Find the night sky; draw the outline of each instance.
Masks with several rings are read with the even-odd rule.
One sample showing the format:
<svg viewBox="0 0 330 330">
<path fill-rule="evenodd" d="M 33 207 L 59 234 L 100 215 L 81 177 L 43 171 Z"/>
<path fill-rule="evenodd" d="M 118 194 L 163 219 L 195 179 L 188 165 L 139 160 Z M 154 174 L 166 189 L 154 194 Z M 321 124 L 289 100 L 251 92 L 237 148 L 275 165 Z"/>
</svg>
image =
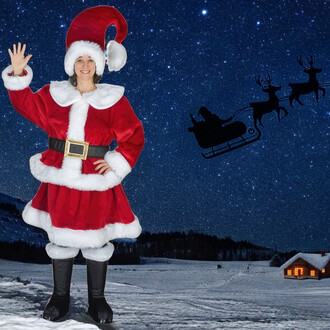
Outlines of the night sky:
<svg viewBox="0 0 330 330">
<path fill-rule="evenodd" d="M 34 54 L 29 63 L 35 74 L 30 88 L 35 91 L 52 81 L 68 79 L 64 71 L 65 36 L 71 21 L 81 10 L 98 5 L 114 5 L 128 21 L 129 33 L 123 44 L 128 51 L 128 62 L 120 72 L 110 73 L 106 69 L 101 82 L 126 86 L 125 94 L 144 126 L 146 142 L 136 167 L 124 180 L 123 185 L 134 213 L 138 216 L 144 230 L 155 232 L 192 230 L 251 242 L 280 250 L 299 249 L 307 251 L 318 249 L 330 250 L 329 155 L 330 87 L 326 87 L 326 97 L 317 104 L 313 93 L 301 97 L 304 106 L 294 103 L 294 110 L 286 100 L 281 103 L 290 113 L 279 123 L 275 111 L 263 117 L 262 137 L 257 142 L 209 160 L 203 158 L 194 135 L 187 130 L 191 125 L 189 112 L 199 121 L 198 110 L 203 105 L 222 118 L 228 118 L 236 110 L 253 102 L 267 100 L 267 96 L 255 82 L 254 76 L 270 74 L 273 79 L 272 84 L 283 88 L 276 95 L 283 97 L 290 94 L 288 83 L 306 82 L 308 77 L 296 61 L 296 57 L 314 55 L 315 67 L 324 69 L 317 77 L 320 82 L 330 82 L 330 1 L 278 1 L 221 0 L 205 1 L 155 1 L 10 1 L 1 0 L 0 23 L 1 40 L 0 59 L 2 70 L 11 63 L 7 49 L 19 41 L 27 44 L 27 53 Z M 3 86 L 0 90 L 1 111 L 0 116 L 0 191 L 26 201 L 32 199 L 40 184 L 30 173 L 29 157 L 47 149 L 47 134 L 14 111 L 9 101 L 6 90 Z M 108 28 L 107 38 L 114 38 L 115 28 Z"/>
</svg>

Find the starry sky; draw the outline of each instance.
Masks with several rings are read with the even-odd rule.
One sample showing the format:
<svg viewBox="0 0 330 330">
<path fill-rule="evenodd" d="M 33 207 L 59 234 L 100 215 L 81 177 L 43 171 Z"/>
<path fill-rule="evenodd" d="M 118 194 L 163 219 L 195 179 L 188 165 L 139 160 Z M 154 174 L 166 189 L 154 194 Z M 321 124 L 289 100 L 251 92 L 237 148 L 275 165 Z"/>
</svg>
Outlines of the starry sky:
<svg viewBox="0 0 330 330">
<path fill-rule="evenodd" d="M 267 100 L 267 96 L 255 82 L 254 75 L 271 75 L 273 85 L 283 87 L 276 95 L 284 97 L 290 94 L 288 83 L 306 82 L 309 78 L 296 61 L 296 57 L 314 55 L 315 67 L 324 69 L 317 77 L 320 82 L 330 82 L 330 1 L 308 0 L 291 1 L 287 0 L 254 1 L 250 0 L 198 0 L 74 1 L 1 0 L 0 23 L 1 40 L 0 61 L 3 69 L 11 63 L 7 49 L 19 41 L 27 44 L 27 53 L 34 54 L 29 63 L 35 74 L 30 88 L 35 91 L 51 81 L 67 79 L 63 64 L 67 28 L 74 17 L 84 9 L 98 5 L 114 5 L 128 21 L 129 33 L 123 44 L 128 52 L 128 62 L 121 71 L 113 73 L 105 72 L 101 82 L 122 85 L 126 89 L 125 94 L 144 126 L 146 142 L 136 167 L 124 180 L 123 185 L 133 210 L 139 218 L 144 230 L 152 232 L 186 231 L 191 230 L 243 240 L 283 251 L 294 249 L 309 251 L 320 249 L 330 250 L 329 155 L 330 87 L 326 87 L 327 95 L 317 103 L 313 94 L 301 96 L 304 107 L 294 103 L 294 110 L 287 101 L 280 102 L 290 113 L 279 123 L 275 111 L 263 117 L 262 135 L 259 141 L 212 159 L 204 159 L 194 136 L 188 129 L 191 125 L 189 112 L 199 120 L 198 109 L 203 105 L 222 118 L 228 118 L 238 109 L 254 102 Z M 29 157 L 47 149 L 47 136 L 45 132 L 16 113 L 9 101 L 6 90 L 3 86 L 0 90 L 1 111 L 0 116 L 0 191 L 26 201 L 32 199 L 40 184 L 29 172 Z M 114 39 L 115 29 L 111 26 L 107 32 L 107 39 Z"/>
</svg>

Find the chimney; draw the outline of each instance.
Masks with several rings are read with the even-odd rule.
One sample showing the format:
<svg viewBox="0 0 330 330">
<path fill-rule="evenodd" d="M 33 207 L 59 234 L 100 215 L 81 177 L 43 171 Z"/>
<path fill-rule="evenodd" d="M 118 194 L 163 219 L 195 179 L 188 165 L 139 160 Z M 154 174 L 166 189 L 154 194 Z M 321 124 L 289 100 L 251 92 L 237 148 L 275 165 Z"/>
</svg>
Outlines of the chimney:
<svg viewBox="0 0 330 330">
<path fill-rule="evenodd" d="M 323 250 L 321 250 L 321 256 L 324 257 L 325 255 L 325 251 Z"/>
</svg>

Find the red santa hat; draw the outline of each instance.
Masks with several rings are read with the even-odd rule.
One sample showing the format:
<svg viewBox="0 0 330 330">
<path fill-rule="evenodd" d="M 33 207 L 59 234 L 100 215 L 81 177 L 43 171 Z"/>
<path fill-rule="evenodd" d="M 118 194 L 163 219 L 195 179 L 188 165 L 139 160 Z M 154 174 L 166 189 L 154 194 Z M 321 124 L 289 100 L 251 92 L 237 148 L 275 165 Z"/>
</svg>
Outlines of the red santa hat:
<svg viewBox="0 0 330 330">
<path fill-rule="evenodd" d="M 127 52 L 122 43 L 126 36 L 128 29 L 126 20 L 118 10 L 111 6 L 97 6 L 85 10 L 76 16 L 72 22 L 67 33 L 66 40 L 66 53 L 64 61 L 65 69 L 66 73 L 71 77 L 74 73 L 74 65 L 75 61 L 79 56 L 88 55 L 96 62 L 96 74 L 101 75 L 103 74 L 106 60 L 107 62 L 109 71 L 119 71 L 125 65 L 127 58 Z M 105 36 L 107 28 L 114 23 L 117 31 L 114 41 L 113 39 L 106 45 L 105 45 Z M 107 61 L 104 52 L 106 46 L 107 51 Z"/>
</svg>

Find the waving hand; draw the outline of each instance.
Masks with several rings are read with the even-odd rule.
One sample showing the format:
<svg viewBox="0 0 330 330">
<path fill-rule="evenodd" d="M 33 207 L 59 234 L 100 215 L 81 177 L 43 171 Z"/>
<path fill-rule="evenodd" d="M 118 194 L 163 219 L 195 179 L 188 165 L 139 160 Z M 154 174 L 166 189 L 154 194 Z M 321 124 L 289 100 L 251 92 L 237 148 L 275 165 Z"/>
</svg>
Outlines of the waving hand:
<svg viewBox="0 0 330 330">
<path fill-rule="evenodd" d="M 24 53 L 26 48 L 26 44 L 24 44 L 22 48 L 20 41 L 17 46 L 17 48 L 15 44 L 13 46 L 13 51 L 10 50 L 12 49 L 8 49 L 9 54 L 11 59 L 11 63 L 14 70 L 14 75 L 21 75 L 26 65 L 32 56 L 32 54 L 30 54 L 25 57 L 24 58 Z"/>
</svg>

